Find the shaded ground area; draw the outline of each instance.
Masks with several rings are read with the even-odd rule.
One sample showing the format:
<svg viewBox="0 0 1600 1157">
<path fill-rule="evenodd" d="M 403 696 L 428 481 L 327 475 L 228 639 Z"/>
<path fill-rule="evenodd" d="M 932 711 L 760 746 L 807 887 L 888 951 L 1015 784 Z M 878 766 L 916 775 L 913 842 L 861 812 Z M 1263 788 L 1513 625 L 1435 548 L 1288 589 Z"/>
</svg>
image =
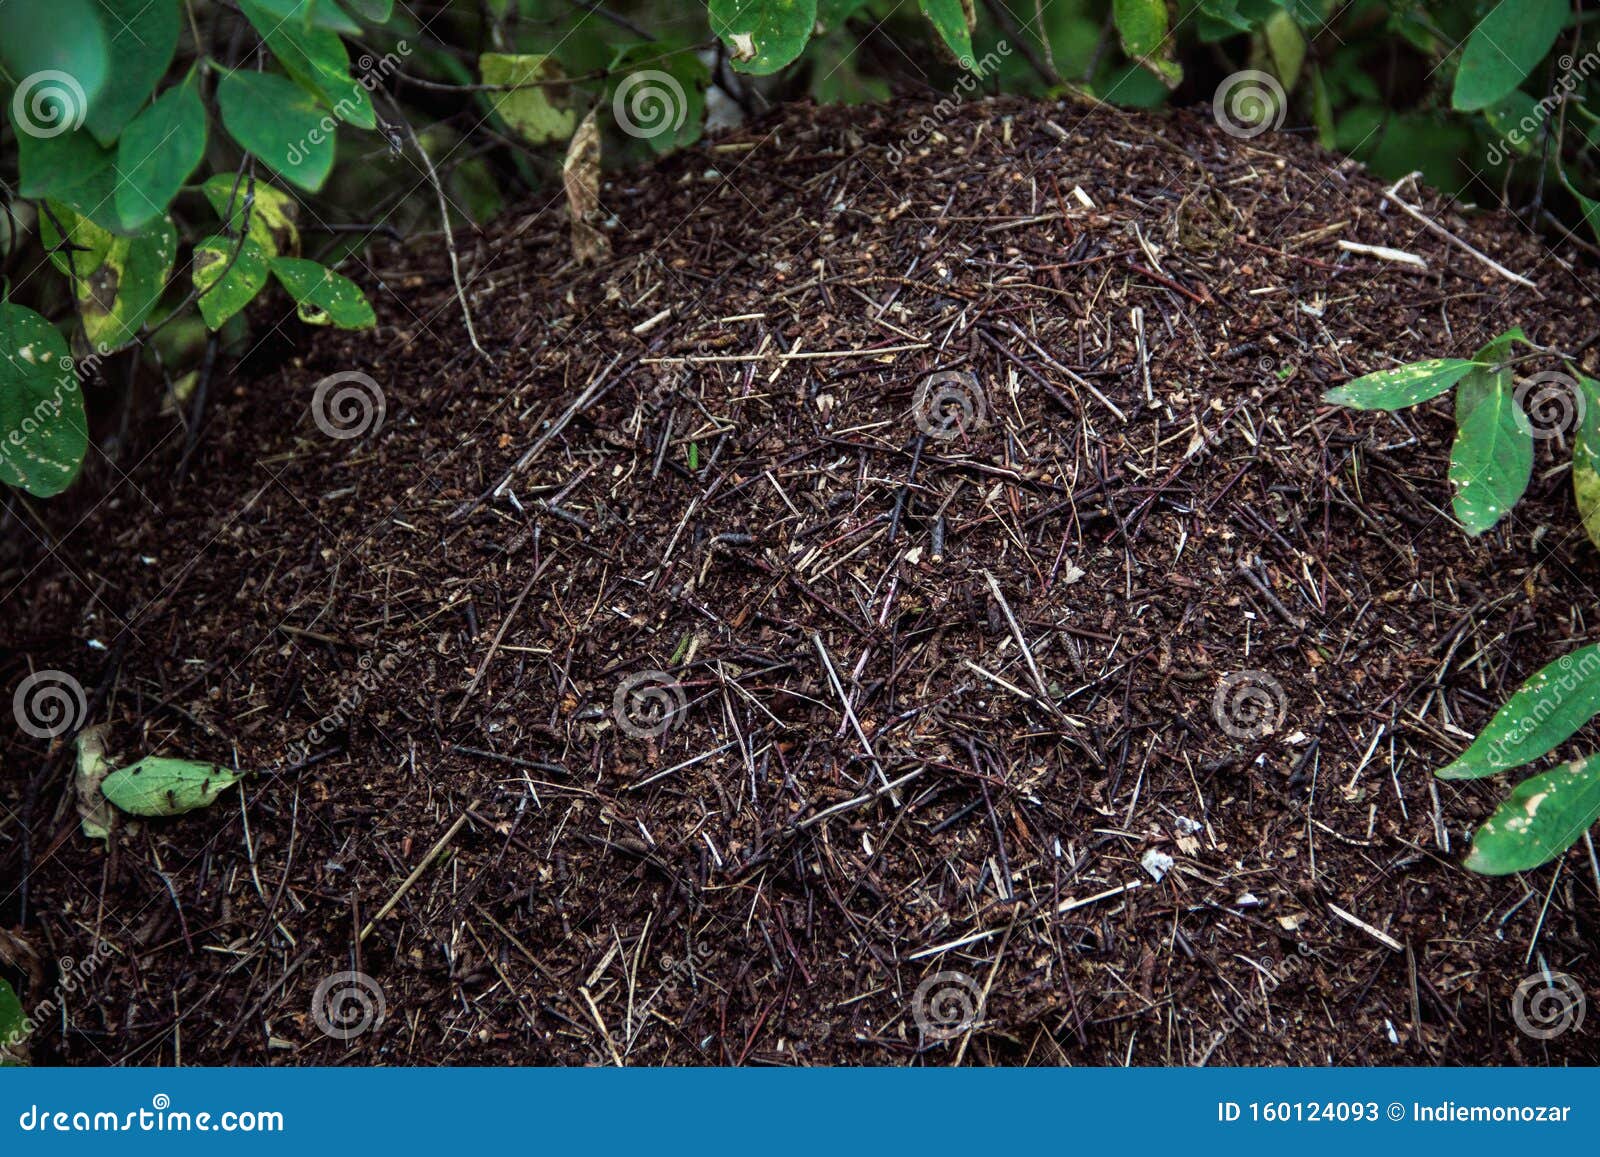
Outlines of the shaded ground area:
<svg viewBox="0 0 1600 1157">
<path fill-rule="evenodd" d="M 1594 370 L 1588 282 L 1504 217 L 1468 221 L 1423 190 L 1405 197 L 1540 288 L 1522 290 L 1400 212 L 1360 170 L 1287 135 L 1232 140 L 1203 117 L 971 104 L 920 148 L 906 138 L 925 110 L 795 110 L 605 187 L 614 257 L 596 270 L 571 266 L 563 214 L 534 211 L 460 245 L 485 362 L 468 345 L 444 257 L 369 250 L 378 333 L 289 335 L 213 385 L 213 402 L 181 486 L 182 432 L 154 419 L 117 470 L 99 464 L 66 503 L 12 510 L 3 573 L 6 688 L 35 668 L 75 673 L 118 755 L 187 754 L 258 772 L 206 812 L 119 827 L 106 846 L 78 833 L 70 750 L 6 732 L 1 915 L 40 950 L 39 997 L 56 962 L 107 941 L 111 955 L 32 1044 L 37 1059 L 86 1063 L 1552 1063 L 1600 1060 L 1594 1025 L 1541 1041 L 1512 1023 L 1513 990 L 1542 960 L 1598 991 L 1596 883 L 1584 849 L 1527 876 L 1484 880 L 1457 867 L 1469 834 L 1505 787 L 1431 780 L 1517 681 L 1593 632 L 1587 620 L 1597 573 L 1554 441 L 1543 442 L 1529 500 L 1495 533 L 1470 541 L 1447 518 L 1448 401 L 1390 418 L 1321 407 L 1323 389 L 1396 360 L 1469 351 L 1513 323 Z M 369 975 L 386 1017 L 346 1042 L 321 1032 L 312 1013 L 319 983 L 345 970 Z M 346 439 L 312 401 L 317 381 L 353 370 L 383 393 L 383 419 Z M 1415 252 L 1428 271 L 1341 251 L 1341 239 Z"/>
</svg>

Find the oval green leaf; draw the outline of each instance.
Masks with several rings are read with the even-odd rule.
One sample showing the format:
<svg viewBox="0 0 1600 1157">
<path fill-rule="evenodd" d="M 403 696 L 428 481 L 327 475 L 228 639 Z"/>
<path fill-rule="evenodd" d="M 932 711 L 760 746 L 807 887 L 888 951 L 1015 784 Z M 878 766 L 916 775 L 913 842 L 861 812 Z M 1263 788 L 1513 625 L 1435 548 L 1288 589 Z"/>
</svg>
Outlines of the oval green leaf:
<svg viewBox="0 0 1600 1157">
<path fill-rule="evenodd" d="M 206 117 L 194 77 L 169 90 L 136 116 L 123 131 L 118 143 L 115 202 L 118 218 L 125 229 L 136 230 L 164 212 L 203 157 L 206 141 Z"/>
<path fill-rule="evenodd" d="M 1568 367 L 1578 384 L 1579 404 L 1577 409 L 1578 419 L 1575 425 L 1572 470 L 1574 493 L 1582 524 L 1591 542 L 1600 548 L 1600 384 Z"/>
<path fill-rule="evenodd" d="M 159 300 L 173 266 L 177 247 L 177 234 L 168 218 L 159 219 L 138 236 L 113 238 L 102 263 L 91 275 L 75 284 L 86 337 L 98 351 L 107 352 L 130 344 Z"/>
<path fill-rule="evenodd" d="M 375 316 L 371 306 L 358 286 L 340 274 L 314 261 L 279 257 L 270 262 L 272 272 L 297 303 L 297 311 L 302 320 L 315 325 L 333 324 L 339 328 L 350 329 L 368 328 L 375 324 Z"/>
<path fill-rule="evenodd" d="M 267 282 L 269 256 L 252 237 L 238 239 L 224 236 L 212 236 L 196 244 L 193 257 L 192 280 L 200 294 L 197 304 L 205 324 L 215 331 L 253 300 Z"/>
<path fill-rule="evenodd" d="M 1427 360 L 1369 374 L 1326 392 L 1323 398 L 1325 402 L 1363 410 L 1393 410 L 1405 408 L 1436 397 L 1452 387 L 1476 367 L 1476 362 L 1464 359 L 1448 358 Z"/>
<path fill-rule="evenodd" d="M 238 776 L 216 765 L 202 762 L 151 756 L 111 773 L 102 783 L 103 794 L 114 805 L 125 812 L 142 816 L 174 816 L 211 805 L 226 788 L 237 782 Z"/>
<path fill-rule="evenodd" d="M 1514 397 L 1510 372 L 1503 370 L 1493 371 L 1479 368 L 1462 379 L 1455 393 L 1457 433 L 1452 450 L 1449 478 L 1456 490 L 1453 502 L 1454 515 L 1470 535 L 1481 535 L 1500 521 L 1522 496 L 1532 475 L 1533 437 L 1530 424 Z"/>
<path fill-rule="evenodd" d="M 1497 0 L 1466 40 L 1452 94 L 1453 108 L 1463 111 L 1479 110 L 1493 104 L 1518 87 L 1549 51 L 1570 14 L 1569 0 Z"/>
<path fill-rule="evenodd" d="M 224 232 L 238 234 L 248 212 L 248 234 L 270 256 L 299 254 L 300 242 L 296 221 L 299 205 L 291 195 L 263 181 L 233 174 L 219 174 L 207 179 L 202 190 L 223 224 Z"/>
<path fill-rule="evenodd" d="M 1477 832 L 1464 866 L 1480 874 L 1499 875 L 1536 868 L 1554 859 L 1574 844 L 1600 817 L 1600 768 L 1589 759 L 1582 759 L 1526 779 L 1515 788 Z"/>
<path fill-rule="evenodd" d="M 963 69 L 974 70 L 974 56 L 970 34 L 975 24 L 975 11 L 971 0 L 919 0 L 919 6 L 939 35 L 942 42 Z M 1164 6 L 1165 0 L 1157 0 Z"/>
<path fill-rule="evenodd" d="M 565 76 L 555 58 L 546 55 L 486 53 L 480 56 L 479 62 L 483 83 L 491 85 L 533 85 L 529 87 L 489 93 L 490 104 L 516 133 L 529 143 L 540 144 L 563 140 L 571 136 L 576 126 L 576 113 L 557 100 L 557 93 L 564 90 L 541 82 L 560 81 Z"/>
<path fill-rule="evenodd" d="M 332 167 L 335 153 L 334 132 L 335 124 L 304 89 L 284 77 L 268 73 L 236 71 L 223 77 L 218 83 L 216 97 L 223 124 L 237 143 L 293 184 L 311 193 L 320 190 Z"/>
<path fill-rule="evenodd" d="M 776 72 L 795 60 L 804 49 L 817 19 L 817 0 L 709 0 L 710 29 L 727 45 L 734 70 L 757 75 L 764 75 Z M 967 57 L 972 57 L 968 39 Z M 961 0 L 953 0 L 959 8 Z"/>
<path fill-rule="evenodd" d="M 82 398 L 65 339 L 43 316 L 21 305 L 0 304 L 0 480 L 38 497 L 50 497 L 63 491 L 78 473 L 87 445 L 86 421 Z"/>
<path fill-rule="evenodd" d="M 240 0 L 240 8 L 286 71 L 303 86 L 316 94 L 340 119 L 365 129 L 372 129 L 376 124 L 374 109 L 365 87 L 351 76 L 347 51 L 338 33 L 307 19 L 309 0 L 296 0 L 292 3 L 262 3 L 258 0 Z"/>
<path fill-rule="evenodd" d="M 109 147 L 146 102 L 171 63 L 180 36 L 179 0 L 95 0 L 110 42 L 109 51 L 113 65 L 100 92 L 87 113 L 86 128 L 102 143 Z"/>
<path fill-rule="evenodd" d="M 1444 779 L 1470 779 L 1484 777 L 1523 765 L 1551 752 L 1600 711 L 1600 643 L 1583 647 L 1541 668 L 1510 698 L 1462 755 L 1435 774 Z"/>
</svg>

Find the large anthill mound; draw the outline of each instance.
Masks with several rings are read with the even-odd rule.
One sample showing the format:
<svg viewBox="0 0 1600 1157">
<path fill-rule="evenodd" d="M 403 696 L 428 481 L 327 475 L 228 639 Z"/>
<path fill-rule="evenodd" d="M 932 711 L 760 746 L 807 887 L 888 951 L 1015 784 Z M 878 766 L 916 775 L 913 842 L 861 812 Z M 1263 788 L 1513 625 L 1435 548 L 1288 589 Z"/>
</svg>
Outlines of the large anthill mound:
<svg viewBox="0 0 1600 1157">
<path fill-rule="evenodd" d="M 1469 217 L 1422 189 L 1402 197 L 1539 289 L 1523 289 L 1398 209 L 1360 169 L 1286 133 L 1239 141 L 1196 114 L 1153 118 L 1078 107 L 969 104 L 928 135 L 929 109 L 792 111 L 605 185 L 613 254 L 597 268 L 572 264 L 563 209 L 535 209 L 458 243 L 484 361 L 469 344 L 443 251 L 369 249 L 361 276 L 381 303 L 375 334 L 291 333 L 300 356 L 219 374 L 181 485 L 186 436 L 165 424 L 86 476 L 75 501 L 12 513 L 5 578 L 6 689 L 34 668 L 72 672 L 118 758 L 180 753 L 258 772 L 204 812 L 119 826 L 106 845 L 79 833 L 69 749 L 9 733 L 4 794 L 5 917 L 40 953 L 24 1002 L 48 996 L 56 963 L 106 941 L 110 954 L 33 1038 L 34 1057 L 86 1063 L 1538 1063 L 1600 1059 L 1590 1029 L 1541 1041 L 1513 1023 L 1513 990 L 1543 962 L 1600 989 L 1594 884 L 1584 849 L 1530 876 L 1486 880 L 1459 869 L 1468 834 L 1505 787 L 1431 779 L 1523 676 L 1587 638 L 1597 558 L 1580 536 L 1557 444 L 1546 442 L 1528 501 L 1494 533 L 1469 541 L 1447 517 L 1448 400 L 1389 418 L 1321 406 L 1324 389 L 1398 360 L 1469 352 L 1510 325 L 1587 363 L 1593 302 L 1581 274 L 1504 216 Z M 366 973 L 387 1015 L 347 1042 L 320 1030 L 312 1006 L 338 972 Z M 374 379 L 385 409 L 344 438 L 316 384 L 351 371 Z M 1342 240 L 1407 250 L 1427 269 L 1342 249 Z"/>
</svg>

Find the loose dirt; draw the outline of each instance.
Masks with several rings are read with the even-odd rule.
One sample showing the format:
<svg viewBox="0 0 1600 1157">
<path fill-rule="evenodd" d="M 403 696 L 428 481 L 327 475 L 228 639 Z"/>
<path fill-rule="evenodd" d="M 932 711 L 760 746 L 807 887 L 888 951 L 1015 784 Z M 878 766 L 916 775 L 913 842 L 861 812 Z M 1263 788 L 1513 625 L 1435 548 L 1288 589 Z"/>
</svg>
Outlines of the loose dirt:
<svg viewBox="0 0 1600 1157">
<path fill-rule="evenodd" d="M 7 971 L 31 1008 L 101 940 L 109 953 L 29 1042 L 36 1062 L 163 1064 L 1538 1064 L 1600 1061 L 1594 1024 L 1542 1040 L 1513 1022 L 1516 987 L 1544 963 L 1600 993 L 1595 872 L 1584 846 L 1537 873 L 1486 880 L 1458 867 L 1471 833 L 1507 785 L 1432 780 L 1521 678 L 1584 640 L 1599 568 L 1578 526 L 1560 442 L 1543 440 L 1529 497 L 1495 532 L 1470 540 L 1448 518 L 1449 400 L 1390 417 L 1322 406 L 1326 388 L 1402 360 L 1469 352 L 1512 324 L 1594 372 L 1593 274 L 1501 214 L 1469 216 L 1423 189 L 1399 195 L 1539 289 L 1521 288 L 1397 209 L 1359 168 L 1285 132 L 1235 140 L 1202 116 L 973 102 L 925 136 L 931 108 L 792 110 L 605 184 L 611 259 L 577 268 L 560 207 L 534 207 L 459 245 L 485 361 L 468 344 L 443 252 L 372 244 L 348 267 L 377 301 L 376 333 L 314 332 L 285 320 L 240 364 L 219 365 L 182 482 L 186 435 L 170 416 L 136 423 L 115 464 L 98 455 L 66 501 L 10 505 L 0 565 L 4 687 L 51 667 L 77 677 L 116 757 L 185 754 L 253 772 L 207 811 L 120 825 L 106 843 L 79 833 L 70 746 L 5 730 L 0 918 L 38 950 L 38 966 Z M 368 374 L 383 397 L 382 419 L 340 439 L 318 425 L 314 386 L 335 373 Z M 366 1030 L 343 1041 L 319 1028 L 312 1004 L 348 986 L 342 971 L 368 976 Z M 1427 270 L 1340 249 L 1341 239 L 1415 253 Z"/>
</svg>

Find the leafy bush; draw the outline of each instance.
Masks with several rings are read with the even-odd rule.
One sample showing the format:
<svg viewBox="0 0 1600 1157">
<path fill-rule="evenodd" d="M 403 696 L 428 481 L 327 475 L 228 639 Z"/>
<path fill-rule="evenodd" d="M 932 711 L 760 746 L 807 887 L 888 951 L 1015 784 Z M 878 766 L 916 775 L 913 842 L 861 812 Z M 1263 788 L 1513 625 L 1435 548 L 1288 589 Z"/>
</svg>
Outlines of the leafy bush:
<svg viewBox="0 0 1600 1157">
<path fill-rule="evenodd" d="M 0 171 L 11 173 L 6 255 L 36 243 L 65 282 L 66 295 L 29 273 L 0 314 L 0 479 L 40 497 L 58 493 L 74 479 L 89 441 L 81 383 L 121 350 L 153 364 L 152 338 L 162 335 L 160 373 L 184 375 L 208 340 L 242 341 L 245 307 L 275 283 L 309 323 L 361 327 L 374 320 L 355 285 L 332 268 L 375 229 L 418 223 L 442 201 L 454 221 L 493 215 L 510 189 L 550 183 L 548 153 L 563 147 L 588 107 L 610 110 L 609 156 L 669 151 L 697 139 L 717 97 L 746 106 L 807 93 L 818 100 L 854 102 L 905 92 L 945 96 L 979 89 L 1046 96 L 1070 91 L 1131 106 L 1210 99 L 1226 128 L 1251 136 L 1292 113 L 1324 140 L 1388 172 L 1420 166 L 1433 184 L 1457 190 L 1476 177 L 1509 188 L 1566 190 L 1570 215 L 1600 228 L 1593 153 L 1600 136 L 1591 83 L 1600 63 L 1565 0 L 1464 3 L 1427 0 L 1055 0 L 1016 17 L 1005 4 L 923 0 L 914 10 L 893 0 L 713 0 L 704 18 L 661 0 L 635 0 L 602 10 L 555 0 L 428 0 L 413 7 L 368 0 L 13 0 L 0 6 L 0 65 L 12 133 L 0 143 Z M 381 203 L 384 218 L 346 236 L 324 223 Z M 419 154 L 398 181 L 373 162 L 385 146 Z M 302 252 L 301 219 L 334 239 L 311 258 Z M 43 330 L 70 336 L 75 357 Z"/>
<path fill-rule="evenodd" d="M 1326 393 L 1325 401 L 1358 409 L 1391 411 L 1426 402 L 1454 388 L 1457 429 L 1450 465 L 1454 514 L 1469 534 L 1480 535 L 1498 523 L 1520 499 L 1531 477 L 1535 433 L 1512 381 L 1512 346 L 1528 343 L 1523 330 L 1513 328 L 1467 358 L 1432 359 L 1366 375 Z M 1541 669 L 1504 705 L 1465 753 L 1436 773 L 1442 779 L 1475 779 L 1520 767 L 1549 753 L 1600 712 L 1600 646 L 1590 645 Z M 1488 875 L 1537 867 L 1571 847 L 1600 817 L 1600 765 L 1584 758 L 1524 780 L 1477 832 L 1466 866 Z M 1591 540 L 1600 543 L 1600 385 L 1568 365 L 1569 375 L 1544 373 L 1525 380 L 1554 386 L 1557 414 L 1574 426 L 1573 481 L 1578 507 Z"/>
</svg>

